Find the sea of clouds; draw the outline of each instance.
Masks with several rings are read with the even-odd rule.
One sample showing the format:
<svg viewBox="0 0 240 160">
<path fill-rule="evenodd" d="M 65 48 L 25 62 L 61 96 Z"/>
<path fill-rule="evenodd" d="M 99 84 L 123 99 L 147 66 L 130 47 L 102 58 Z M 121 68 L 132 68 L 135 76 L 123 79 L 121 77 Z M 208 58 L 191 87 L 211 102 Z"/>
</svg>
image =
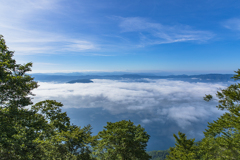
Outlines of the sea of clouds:
<svg viewBox="0 0 240 160">
<path fill-rule="evenodd" d="M 147 128 L 149 132 L 153 132 L 151 136 L 160 139 L 165 139 L 164 136 L 170 138 L 174 143 L 173 133 L 178 134 L 176 133 L 180 130 L 186 133 L 191 137 L 203 136 L 202 132 L 207 125 L 207 121 L 217 120 L 215 119 L 224 113 L 216 108 L 217 102 L 218 101 L 206 102 L 202 99 L 206 94 L 210 94 L 214 95 L 219 89 L 227 87 L 228 83 L 200 83 L 202 82 L 193 83 L 181 81 L 162 79 L 155 80 L 149 79 L 144 79 L 145 82 L 138 82 L 130 80 L 118 80 L 92 79 L 93 83 L 77 83 L 71 84 L 67 83 L 39 82 L 39 87 L 32 92 L 37 95 L 34 97 L 33 102 L 36 102 L 48 99 L 56 100 L 63 103 L 65 111 L 74 108 L 75 112 L 86 109 L 93 109 L 89 114 L 89 119 L 93 117 L 92 123 L 99 121 L 102 118 L 99 112 L 104 112 L 104 117 L 119 117 L 120 115 L 125 119 L 137 119 L 138 123 Z M 97 108 L 98 116 L 94 113 Z M 163 145 L 159 148 L 162 149 Z M 73 117 L 76 119 L 77 116 Z"/>
<path fill-rule="evenodd" d="M 225 88 L 227 84 L 219 83 L 193 83 L 181 81 L 173 81 L 164 79 L 156 80 L 148 80 L 148 83 L 115 80 L 93 79 L 94 83 L 77 83 L 73 84 L 63 83 L 59 83 L 39 82 L 40 87 L 33 92 L 36 96 L 33 101 L 36 102 L 48 99 L 53 99 L 62 102 L 65 108 L 101 108 L 108 111 L 112 114 L 129 113 L 137 113 L 141 112 L 150 114 L 152 116 L 142 120 L 143 123 L 149 123 L 152 121 L 162 121 L 171 120 L 175 121 L 179 126 L 183 127 L 195 121 L 199 121 L 212 115 L 221 113 L 214 107 L 209 107 L 214 103 L 208 103 L 202 100 L 206 93 L 207 94 L 215 95 L 216 91 L 221 88 Z"/>
</svg>

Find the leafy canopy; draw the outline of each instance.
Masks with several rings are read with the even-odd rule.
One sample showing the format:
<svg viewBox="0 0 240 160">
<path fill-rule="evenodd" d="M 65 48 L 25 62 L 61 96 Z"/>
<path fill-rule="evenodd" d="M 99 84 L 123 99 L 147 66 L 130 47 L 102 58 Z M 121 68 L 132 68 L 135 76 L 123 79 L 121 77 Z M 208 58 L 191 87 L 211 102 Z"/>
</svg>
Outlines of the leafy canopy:
<svg viewBox="0 0 240 160">
<path fill-rule="evenodd" d="M 236 83 L 231 85 L 225 89 L 223 89 L 217 92 L 216 96 L 218 99 L 219 104 L 216 107 L 221 110 L 227 110 L 224 114 L 215 121 L 211 123 L 208 122 L 208 127 L 204 133 L 204 137 L 201 141 L 196 147 L 192 145 L 194 140 L 185 140 L 185 134 L 179 133 L 180 140 L 174 135 L 177 142 L 174 148 L 171 148 L 170 155 L 167 159 L 187 159 L 191 156 L 192 159 L 199 159 L 210 160 L 214 159 L 219 160 L 240 159 L 240 99 L 240 83 Z M 232 77 L 236 80 L 240 80 L 240 68 L 239 70 L 234 72 L 237 74 Z M 203 100 L 209 101 L 214 97 L 211 95 L 206 95 Z M 190 147 L 183 147 L 188 146 Z"/>
<path fill-rule="evenodd" d="M 215 121 L 208 123 L 208 129 L 204 133 L 205 137 L 204 137 L 200 146 L 201 148 L 201 153 L 204 155 L 203 158 L 210 159 L 240 159 L 240 103 L 239 105 L 240 99 L 240 83 L 236 83 L 231 85 L 225 89 L 218 91 L 216 95 L 218 99 L 219 105 L 215 107 L 221 110 L 227 110 L 224 114 Z M 234 73 L 238 73 L 232 77 L 236 80 L 240 80 L 240 68 Z"/>
<path fill-rule="evenodd" d="M 115 122 L 116 123 L 107 122 L 107 126 L 104 126 L 104 130 L 99 132 L 97 136 L 100 139 L 94 147 L 96 156 L 101 159 L 124 160 L 147 160 L 151 158 L 152 157 L 148 155 L 145 150 L 147 145 L 147 143 L 150 137 L 140 125 L 135 126 L 132 121 L 121 120 L 123 121 Z"/>
<path fill-rule="evenodd" d="M 176 141 L 175 147 L 170 147 L 170 155 L 167 156 L 167 160 L 189 160 L 196 159 L 197 157 L 196 150 L 196 146 L 194 144 L 194 140 L 196 139 L 191 139 L 187 140 L 187 138 L 185 134 L 180 132 L 178 132 L 179 139 L 175 134 L 173 136 L 175 137 Z"/>
<path fill-rule="evenodd" d="M 47 100 L 37 103 L 32 106 L 31 96 L 34 96 L 31 91 L 39 86 L 37 84 L 31 76 L 26 74 L 27 72 L 31 71 L 32 63 L 28 63 L 23 65 L 17 64 L 15 60 L 12 58 L 14 52 L 8 50 L 8 48 L 2 35 L 0 35 L 0 120 L 0 152 L 1 156 L 0 159 L 18 159 L 22 160 L 33 159 L 83 159 L 87 160 L 92 159 L 91 155 L 90 144 L 92 143 L 93 139 L 91 135 L 91 125 L 82 128 L 74 125 L 70 125 L 70 119 L 65 112 L 61 111 L 62 104 L 53 100 Z M 31 109 L 26 108 L 29 105 Z"/>
<path fill-rule="evenodd" d="M 136 126 L 130 121 L 122 121 L 114 123 L 108 122 L 104 130 L 100 132 L 97 136 L 91 136 L 91 126 L 89 125 L 82 128 L 72 124 L 70 124 L 70 119 L 65 112 L 62 112 L 61 108 L 63 104 L 54 100 L 47 100 L 39 102 L 33 105 L 31 98 L 33 95 L 31 91 L 39 86 L 37 84 L 31 76 L 26 74 L 27 72 L 31 71 L 32 63 L 28 63 L 23 65 L 17 64 L 15 60 L 12 58 L 14 52 L 8 50 L 2 35 L 0 35 L 0 120 L 0 155 L 1 153 L 0 160 L 6 160 L 13 159 L 26 160 L 37 159 L 41 160 L 50 159 L 93 160 L 97 158 L 104 159 L 111 159 L 115 160 L 119 159 L 126 160 L 146 160 L 151 158 L 145 151 L 150 136 L 149 136 L 140 125 Z M 98 157 L 92 155 L 92 149 L 97 156 Z"/>
</svg>

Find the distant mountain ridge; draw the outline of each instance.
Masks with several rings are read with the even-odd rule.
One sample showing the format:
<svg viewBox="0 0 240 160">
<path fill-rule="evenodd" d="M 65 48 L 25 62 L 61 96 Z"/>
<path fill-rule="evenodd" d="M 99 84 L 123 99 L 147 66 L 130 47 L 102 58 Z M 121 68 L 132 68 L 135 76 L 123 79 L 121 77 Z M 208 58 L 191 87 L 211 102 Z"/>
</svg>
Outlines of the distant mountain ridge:
<svg viewBox="0 0 240 160">
<path fill-rule="evenodd" d="M 118 80 L 129 79 L 133 80 L 142 79 L 165 79 L 178 80 L 182 80 L 192 82 L 223 82 L 232 81 L 234 80 L 230 78 L 233 77 L 233 74 L 210 74 L 190 75 L 173 75 L 165 76 L 145 75 L 133 74 L 113 75 L 84 75 L 74 76 L 58 75 L 38 74 L 31 74 L 35 79 L 37 81 L 48 82 L 52 82 L 52 81 L 60 83 L 66 83 L 70 81 L 76 81 L 86 79 L 90 80 L 91 79 L 103 79 Z"/>
</svg>

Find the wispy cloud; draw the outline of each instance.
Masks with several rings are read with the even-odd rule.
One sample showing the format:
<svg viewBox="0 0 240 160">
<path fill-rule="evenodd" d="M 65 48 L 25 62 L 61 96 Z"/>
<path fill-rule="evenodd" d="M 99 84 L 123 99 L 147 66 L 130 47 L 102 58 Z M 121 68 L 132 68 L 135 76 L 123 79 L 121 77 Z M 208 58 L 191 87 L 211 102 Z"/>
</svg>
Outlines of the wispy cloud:
<svg viewBox="0 0 240 160">
<path fill-rule="evenodd" d="M 85 50 L 94 49 L 96 48 L 93 43 L 92 43 L 88 41 L 73 40 L 73 41 L 68 42 L 71 44 L 66 45 L 65 49 L 71 51 L 78 51 Z"/>
<path fill-rule="evenodd" d="M 240 19 L 238 18 L 234 18 L 227 20 L 222 23 L 223 26 L 228 29 L 240 31 Z"/>
<path fill-rule="evenodd" d="M 51 63 L 42 63 L 36 62 L 38 63 L 34 63 L 34 65 L 39 65 L 50 66 L 54 66 L 59 65 L 61 64 Z"/>
<path fill-rule="evenodd" d="M 96 44 L 90 40 L 88 40 L 83 38 L 73 37 L 67 34 L 48 31 L 46 26 L 51 25 L 48 18 L 46 18 L 47 15 L 56 14 L 61 14 L 61 7 L 58 0 L 49 1 L 45 0 L 34 1 L 26 0 L 10 0 L 8 1 L 2 1 L 0 7 L 0 15 L 4 15 L 0 17 L 1 24 L 0 25 L 0 34 L 3 34 L 6 40 L 10 50 L 15 50 L 17 55 L 27 55 L 43 53 L 47 54 L 51 54 L 65 52 L 80 52 L 84 51 L 93 50 L 97 48 Z M 37 26 L 36 22 L 43 27 Z"/>
<path fill-rule="evenodd" d="M 75 84 L 71 84 L 39 83 L 40 87 L 33 92 L 37 95 L 34 100 L 35 102 L 47 99 L 54 99 L 63 103 L 65 108 L 101 108 L 110 112 L 111 113 L 116 115 L 126 113 L 137 114 L 141 114 L 145 115 L 141 122 L 144 123 L 158 122 L 165 123 L 168 121 L 173 122 L 183 128 L 187 126 L 191 126 L 192 123 L 201 121 L 207 119 L 213 115 L 218 115 L 222 113 L 215 108 L 216 103 L 208 103 L 203 101 L 203 96 L 206 94 L 212 94 L 214 95 L 219 88 L 224 88 L 223 84 L 192 83 L 180 81 L 160 80 L 148 80 L 149 83 L 130 82 L 122 81 L 93 79 L 94 83 L 86 84 L 79 83 Z"/>
<path fill-rule="evenodd" d="M 204 42 L 214 37 L 214 34 L 208 31 L 196 30 L 192 29 L 190 26 L 184 25 L 178 25 L 172 26 L 164 25 L 160 23 L 155 23 L 143 18 L 135 17 L 121 18 L 123 17 L 117 17 L 118 20 L 120 20 L 120 25 L 119 25 L 122 30 L 122 32 L 137 32 L 140 34 L 140 38 L 141 44 L 139 45 L 149 45 L 160 44 L 169 43 L 182 42 L 191 41 Z"/>
<path fill-rule="evenodd" d="M 15 50 L 17 55 L 22 55 L 37 54 L 41 53 L 50 54 L 60 53 L 68 51 L 75 52 L 79 52 L 89 50 L 94 50 L 98 48 L 93 42 L 85 40 L 83 40 L 75 38 L 70 38 L 69 36 L 60 34 L 43 31 L 26 30 L 18 28 L 5 27 L 0 25 L 1 34 L 3 33 L 10 50 Z"/>
</svg>

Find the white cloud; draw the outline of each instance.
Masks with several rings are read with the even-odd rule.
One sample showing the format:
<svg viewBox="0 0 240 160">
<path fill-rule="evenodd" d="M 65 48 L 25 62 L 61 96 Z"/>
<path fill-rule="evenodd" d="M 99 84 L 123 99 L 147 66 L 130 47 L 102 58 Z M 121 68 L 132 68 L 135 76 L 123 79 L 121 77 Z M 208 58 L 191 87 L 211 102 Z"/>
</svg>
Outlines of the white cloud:
<svg viewBox="0 0 240 160">
<path fill-rule="evenodd" d="M 8 0 L 6 1 L 1 1 L 0 10 L 0 22 L 1 20 L 0 28 L 0 32 L 4 37 L 10 50 L 14 50 L 16 51 L 15 55 L 28 55 L 44 53 L 45 54 L 51 54 L 65 52 L 67 51 L 78 52 L 89 50 L 93 50 L 97 48 L 95 44 L 89 40 L 88 40 L 83 37 L 79 38 L 74 36 L 74 38 L 67 34 L 54 31 L 47 29 L 56 27 L 56 31 L 59 26 L 56 25 L 52 26 L 53 25 L 51 21 L 48 17 L 51 15 L 57 14 L 59 16 L 64 14 L 58 0 L 50 0 L 52 1 L 44 0 L 33 1 L 31 0 Z"/>
<path fill-rule="evenodd" d="M 151 122 L 152 121 L 148 119 L 144 119 L 143 118 L 142 123 L 146 124 Z"/>
<path fill-rule="evenodd" d="M 160 44 L 169 43 L 182 42 L 191 41 L 204 42 L 214 37 L 214 34 L 208 31 L 195 30 L 190 27 L 186 25 L 181 25 L 169 26 L 158 23 L 149 22 L 148 20 L 142 18 L 136 17 L 130 17 L 126 18 L 118 17 L 119 20 L 120 18 L 120 26 L 122 30 L 122 32 L 139 32 L 140 34 L 141 43 L 140 46 L 149 45 Z"/>
<path fill-rule="evenodd" d="M 90 42 L 86 41 L 83 41 L 75 40 L 76 41 L 72 41 L 72 43 L 68 45 L 66 45 L 65 49 L 70 51 L 74 51 L 78 52 L 76 51 L 86 50 L 95 49 L 96 47 L 95 45 Z"/>
<path fill-rule="evenodd" d="M 42 31 L 26 30 L 18 31 L 18 29 L 16 29 L 4 28 L 0 26 L 1 33 L 3 33 L 8 46 L 9 46 L 10 50 L 14 50 L 16 51 L 15 55 L 29 55 L 42 53 L 49 54 L 61 53 L 67 51 L 79 52 L 89 50 L 93 50 L 97 48 L 95 44 L 89 41 L 69 38 L 67 36 L 55 33 L 53 33 Z"/>
<path fill-rule="evenodd" d="M 240 31 L 240 19 L 238 18 L 234 18 L 230 19 L 222 23 L 223 26 L 228 29 L 235 30 L 236 30 Z"/>
<path fill-rule="evenodd" d="M 108 111 L 113 114 L 129 113 L 132 114 L 145 114 L 149 116 L 143 118 L 142 123 L 150 123 L 153 121 L 158 121 L 162 123 L 169 121 L 173 121 L 183 128 L 194 122 L 205 120 L 213 115 L 211 114 L 218 115 L 220 114 L 215 107 L 216 103 L 208 103 L 202 100 L 206 93 L 215 95 L 216 91 L 220 88 L 224 88 L 224 84 L 198 83 L 192 83 L 180 81 L 160 80 L 149 80 L 149 83 L 128 82 L 113 80 L 105 80 L 93 79 L 94 83 L 59 84 L 53 83 L 45 83 L 41 82 L 39 83 L 40 87 L 33 92 L 37 95 L 34 99 L 34 102 L 49 99 L 53 99 L 62 102 L 65 108 L 101 108 Z"/>
</svg>

